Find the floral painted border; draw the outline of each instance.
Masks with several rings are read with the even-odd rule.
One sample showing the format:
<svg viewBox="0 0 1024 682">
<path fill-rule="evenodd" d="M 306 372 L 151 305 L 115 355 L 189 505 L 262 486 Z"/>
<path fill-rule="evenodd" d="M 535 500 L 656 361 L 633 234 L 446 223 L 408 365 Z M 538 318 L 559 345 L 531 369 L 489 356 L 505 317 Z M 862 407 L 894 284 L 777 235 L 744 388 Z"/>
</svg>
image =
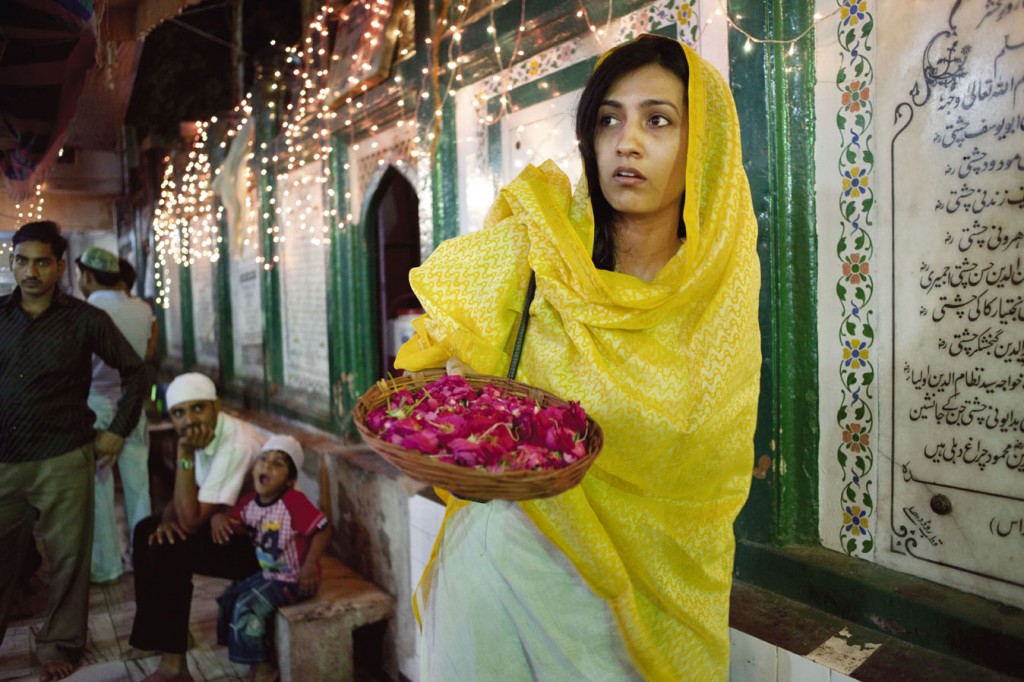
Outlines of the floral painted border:
<svg viewBox="0 0 1024 682">
<path fill-rule="evenodd" d="M 850 556 L 871 556 L 874 545 L 873 527 L 876 504 L 873 492 L 875 417 L 874 389 L 876 374 L 872 359 L 876 336 L 873 321 L 876 317 L 873 303 L 874 283 L 871 272 L 874 250 L 872 237 L 874 198 L 872 177 L 874 166 L 871 87 L 873 83 L 873 66 L 869 58 L 874 17 L 867 10 L 868 0 L 838 0 L 839 11 L 838 42 L 842 51 L 836 82 L 841 97 L 836 119 L 842 145 L 838 165 L 841 183 L 839 205 L 841 230 L 836 250 L 843 272 L 835 287 L 842 313 L 839 340 L 842 357 L 838 368 L 842 387 L 841 403 L 836 418 L 842 437 L 836 448 L 837 458 L 844 475 L 840 503 L 843 519 L 839 531 L 841 548 Z"/>
<path fill-rule="evenodd" d="M 676 26 L 678 38 L 691 45 L 696 43 L 701 25 L 698 11 L 697 0 L 662 0 L 608 23 L 603 28 L 606 34 L 602 38 L 603 45 L 612 46 L 634 38 L 641 33 Z M 505 70 L 499 78 L 488 79 L 484 92 L 486 100 L 563 69 L 599 53 L 601 49 L 589 35 L 583 35 L 540 53 Z M 600 24 L 600 18 L 591 16 L 592 23 Z"/>
</svg>

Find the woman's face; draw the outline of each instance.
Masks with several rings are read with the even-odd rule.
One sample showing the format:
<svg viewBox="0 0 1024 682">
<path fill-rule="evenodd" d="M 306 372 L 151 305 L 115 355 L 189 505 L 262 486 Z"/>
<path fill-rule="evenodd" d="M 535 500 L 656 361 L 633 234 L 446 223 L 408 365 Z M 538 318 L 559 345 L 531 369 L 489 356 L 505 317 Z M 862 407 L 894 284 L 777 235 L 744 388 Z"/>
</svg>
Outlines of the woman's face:
<svg viewBox="0 0 1024 682">
<path fill-rule="evenodd" d="M 681 197 L 685 189 L 685 172 L 688 143 L 688 114 L 684 99 L 683 84 L 674 73 L 657 64 L 649 64 L 623 76 L 610 87 L 599 109 L 595 138 L 595 148 L 601 189 L 610 206 L 622 216 L 648 219 L 663 217 L 674 225 L 678 224 Z"/>
</svg>

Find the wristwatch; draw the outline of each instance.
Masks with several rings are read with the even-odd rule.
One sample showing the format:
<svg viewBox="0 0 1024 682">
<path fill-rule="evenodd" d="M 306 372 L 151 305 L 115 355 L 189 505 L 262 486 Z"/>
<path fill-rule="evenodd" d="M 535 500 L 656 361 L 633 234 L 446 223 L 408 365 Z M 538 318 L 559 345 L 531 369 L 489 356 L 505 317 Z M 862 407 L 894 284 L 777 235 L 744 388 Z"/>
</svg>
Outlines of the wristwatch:
<svg viewBox="0 0 1024 682">
<path fill-rule="evenodd" d="M 191 459 L 182 458 L 178 460 L 178 467 L 183 470 L 190 470 L 194 469 L 194 461 Z"/>
</svg>

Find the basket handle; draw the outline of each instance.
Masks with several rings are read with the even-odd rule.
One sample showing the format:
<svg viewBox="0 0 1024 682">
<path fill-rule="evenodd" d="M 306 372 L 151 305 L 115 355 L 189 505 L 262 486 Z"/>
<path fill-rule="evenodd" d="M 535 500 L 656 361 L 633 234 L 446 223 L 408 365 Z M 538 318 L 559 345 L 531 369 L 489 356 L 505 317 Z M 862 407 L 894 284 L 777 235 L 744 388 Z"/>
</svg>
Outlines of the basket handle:
<svg viewBox="0 0 1024 682">
<path fill-rule="evenodd" d="M 507 375 L 508 379 L 515 380 L 529 319 L 529 311 L 535 293 L 536 285 L 536 280 L 535 273 L 531 269 L 531 274 L 515 343 L 512 357 Z"/>
</svg>

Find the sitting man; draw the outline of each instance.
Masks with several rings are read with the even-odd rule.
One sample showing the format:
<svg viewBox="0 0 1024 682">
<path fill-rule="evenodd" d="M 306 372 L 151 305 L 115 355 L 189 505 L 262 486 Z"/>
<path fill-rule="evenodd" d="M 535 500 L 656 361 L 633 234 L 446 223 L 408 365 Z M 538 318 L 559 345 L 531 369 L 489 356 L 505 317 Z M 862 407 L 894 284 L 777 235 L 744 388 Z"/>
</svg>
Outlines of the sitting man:
<svg viewBox="0 0 1024 682">
<path fill-rule="evenodd" d="M 151 682 L 185 682 L 191 680 L 186 658 L 193 573 L 240 580 L 260 569 L 251 542 L 242 535 L 223 545 L 213 541 L 210 519 L 217 511 L 225 511 L 236 502 L 253 462 L 266 438 L 253 426 L 221 412 L 214 382 L 200 373 L 186 373 L 175 378 L 167 388 L 166 402 L 178 439 L 173 497 L 160 516 L 152 516 L 140 522 L 134 533 L 134 578 L 137 610 L 129 643 L 138 649 L 160 651 L 162 659 L 157 671 L 144 679 Z"/>
</svg>

